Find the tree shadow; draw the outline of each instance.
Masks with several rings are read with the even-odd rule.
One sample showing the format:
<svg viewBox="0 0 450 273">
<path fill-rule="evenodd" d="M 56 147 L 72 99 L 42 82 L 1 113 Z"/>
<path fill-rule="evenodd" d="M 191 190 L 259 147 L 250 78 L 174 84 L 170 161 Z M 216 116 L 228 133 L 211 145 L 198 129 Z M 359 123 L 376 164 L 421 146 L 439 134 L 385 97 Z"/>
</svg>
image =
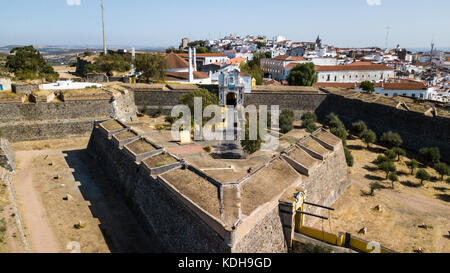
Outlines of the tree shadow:
<svg viewBox="0 0 450 273">
<path fill-rule="evenodd" d="M 386 150 L 386 149 L 378 147 L 369 147 L 368 151 L 369 150 L 371 152 L 379 154 L 383 154 Z"/>
<path fill-rule="evenodd" d="M 347 145 L 347 148 L 351 150 L 363 150 L 363 146 L 359 145 Z"/>
<path fill-rule="evenodd" d="M 443 192 L 445 192 L 449 189 L 442 187 L 433 187 L 435 190 Z"/>
<path fill-rule="evenodd" d="M 378 170 L 377 168 L 372 166 L 367 165 L 362 168 L 368 171 L 373 172 L 374 172 Z"/>
<path fill-rule="evenodd" d="M 406 172 L 401 170 L 398 170 L 397 173 L 398 176 L 406 176 L 410 175 L 410 172 Z"/>
<path fill-rule="evenodd" d="M 439 199 L 446 202 L 450 202 L 450 195 L 448 194 L 436 194 L 435 196 Z"/>
<path fill-rule="evenodd" d="M 399 183 L 402 184 L 404 186 L 413 188 L 417 188 L 421 187 L 420 183 L 414 183 L 410 181 L 403 181 Z"/>
<path fill-rule="evenodd" d="M 102 170 L 89 155 L 87 150 L 75 150 L 73 151 L 63 151 L 66 155 L 65 160 L 68 165 L 73 171 L 73 176 L 76 181 L 80 183 L 79 189 L 84 200 L 88 201 L 90 204 L 89 208 L 93 217 L 98 219 L 100 223 L 99 227 L 108 246 L 110 251 L 114 253 L 156 253 L 164 251 L 159 242 L 156 235 L 147 230 L 142 228 L 138 219 L 127 206 L 125 198 L 116 190 L 106 178 Z"/>
<path fill-rule="evenodd" d="M 450 239 L 450 235 L 443 235 L 444 238 L 449 239 Z"/>
<path fill-rule="evenodd" d="M 384 181 L 384 179 L 378 176 L 370 175 L 371 174 L 366 174 L 364 177 L 370 180 L 380 181 Z"/>
</svg>

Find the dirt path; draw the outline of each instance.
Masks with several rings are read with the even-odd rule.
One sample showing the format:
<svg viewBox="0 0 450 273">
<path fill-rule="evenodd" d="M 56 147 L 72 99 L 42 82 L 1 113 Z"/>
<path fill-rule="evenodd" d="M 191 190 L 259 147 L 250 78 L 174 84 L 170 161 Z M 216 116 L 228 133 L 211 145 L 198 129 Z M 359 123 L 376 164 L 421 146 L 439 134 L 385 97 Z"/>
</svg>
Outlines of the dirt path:
<svg viewBox="0 0 450 273">
<path fill-rule="evenodd" d="M 40 153 L 39 152 L 33 151 L 21 151 L 16 154 L 21 160 L 18 165 L 17 172 L 13 179 L 13 184 L 17 193 L 17 197 L 23 218 L 27 231 L 32 252 L 45 253 L 54 253 L 63 251 L 50 225 L 46 220 L 47 218 L 45 209 L 36 192 L 33 185 L 32 166 L 33 158 Z"/>
</svg>

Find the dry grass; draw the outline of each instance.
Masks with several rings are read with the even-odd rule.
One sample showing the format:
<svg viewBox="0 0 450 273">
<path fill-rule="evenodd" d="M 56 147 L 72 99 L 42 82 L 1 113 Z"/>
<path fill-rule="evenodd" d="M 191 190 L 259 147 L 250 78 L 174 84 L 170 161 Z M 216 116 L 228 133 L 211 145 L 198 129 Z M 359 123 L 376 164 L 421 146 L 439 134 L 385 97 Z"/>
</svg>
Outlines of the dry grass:
<svg viewBox="0 0 450 273">
<path fill-rule="evenodd" d="M 348 144 L 355 158 L 355 164 L 351 169 L 352 184 L 333 206 L 336 210 L 332 215 L 330 223 L 324 222 L 324 231 L 341 232 L 349 232 L 370 241 L 376 241 L 387 247 L 400 252 L 412 252 L 420 247 L 426 252 L 450 252 L 449 228 L 450 218 L 450 184 L 436 180 L 432 182 L 426 182 L 424 187 L 419 187 L 420 182 L 411 174 L 405 163 L 409 159 L 405 158 L 395 164 L 397 168 L 400 181 L 395 183 L 395 188 L 391 189 L 391 182 L 385 180 L 385 174 L 377 170 L 373 162 L 385 149 L 375 145 L 368 151 L 360 140 L 348 140 Z M 369 192 L 369 185 L 374 182 L 379 183 L 384 189 L 376 190 L 374 196 L 363 196 L 362 192 Z M 365 236 L 356 233 L 364 226 L 368 228 Z M 426 166 L 427 171 L 434 177 L 438 177 L 436 171 Z M 418 228 L 424 223 L 433 226 L 433 229 Z M 408 153 L 409 158 L 418 158 L 414 153 Z M 381 211 L 373 210 L 378 204 L 382 207 Z M 321 229 L 321 222 L 317 222 L 315 227 Z"/>
<path fill-rule="evenodd" d="M 154 156 L 147 159 L 143 161 L 149 168 L 155 168 L 172 164 L 178 162 L 175 159 L 167 154 L 161 154 Z"/>
<path fill-rule="evenodd" d="M 288 153 L 288 156 L 295 160 L 299 163 L 308 168 L 310 168 L 316 165 L 319 161 L 315 159 L 308 154 L 302 149 L 297 147 L 295 147 L 292 151 Z"/>
<path fill-rule="evenodd" d="M 108 120 L 110 121 L 103 122 L 101 125 L 106 129 L 109 131 L 115 131 L 119 130 L 124 129 L 124 125 L 123 127 L 121 124 L 114 120 Z"/>
<path fill-rule="evenodd" d="M 126 145 L 131 151 L 137 155 L 145 153 L 151 151 L 156 150 L 156 148 L 154 146 L 142 139 L 141 139 L 139 140 L 138 140 Z"/>
<path fill-rule="evenodd" d="M 185 195 L 194 202 L 214 216 L 220 219 L 220 208 L 219 191 L 217 187 L 211 183 L 200 176 L 189 170 L 184 170 L 178 169 L 167 173 L 161 176 L 165 179 L 178 190 Z"/>
<path fill-rule="evenodd" d="M 138 136 L 130 131 L 124 131 L 120 133 L 114 135 L 117 139 L 121 141 L 122 140 L 124 140 L 132 138 Z"/>
<path fill-rule="evenodd" d="M 295 181 L 299 178 L 299 175 L 285 162 L 280 159 L 276 159 L 270 166 L 265 168 L 250 178 L 241 188 L 241 201 L 242 213 L 249 216 L 257 207 L 269 201 L 284 190 Z"/>
</svg>

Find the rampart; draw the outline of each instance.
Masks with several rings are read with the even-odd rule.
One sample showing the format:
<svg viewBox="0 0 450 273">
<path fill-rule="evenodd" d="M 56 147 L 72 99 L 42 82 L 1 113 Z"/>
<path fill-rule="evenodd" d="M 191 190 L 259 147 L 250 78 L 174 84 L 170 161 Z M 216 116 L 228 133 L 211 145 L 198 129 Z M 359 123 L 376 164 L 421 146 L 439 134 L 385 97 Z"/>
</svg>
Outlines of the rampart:
<svg viewBox="0 0 450 273">
<path fill-rule="evenodd" d="M 300 118 L 301 114 L 307 111 L 315 111 L 322 122 L 329 113 L 334 112 L 341 118 L 349 129 L 352 122 L 362 120 L 379 135 L 390 130 L 399 133 L 404 141 L 403 146 L 416 152 L 424 147 L 440 147 L 443 160 L 450 162 L 450 117 L 446 114 L 439 110 L 437 118 L 427 113 L 427 105 L 431 106 L 432 102 L 419 104 L 414 100 L 402 97 L 394 98 L 388 98 L 383 96 L 363 94 L 359 91 L 338 91 L 321 90 L 305 87 L 292 88 L 288 87 L 257 87 L 250 93 L 245 95 L 245 105 L 279 105 L 281 110 L 286 108 L 294 110 L 296 120 Z M 190 85 L 188 89 L 185 85 L 179 85 L 178 89 L 171 89 L 164 85 L 142 85 L 138 88 L 134 89 L 137 106 L 141 107 L 145 105 L 150 109 L 161 106 L 168 112 L 173 106 L 178 104 L 179 96 L 202 86 Z M 399 104 L 406 102 L 408 109 Z M 208 90 L 218 91 L 208 85 Z"/>
<path fill-rule="evenodd" d="M 121 123 L 112 120 L 96 124 L 89 143 L 88 150 L 94 162 L 102 167 L 106 177 L 126 198 L 127 202 L 145 228 L 158 235 L 162 245 L 166 246 L 166 252 L 287 252 L 287 247 L 279 211 L 279 201 L 293 193 L 298 187 L 309 192 L 310 199 L 324 205 L 331 205 L 349 184 L 345 159 L 341 142 L 328 144 L 315 140 L 312 136 L 308 140 L 308 145 L 312 145 L 311 151 L 320 148 L 326 150 L 321 158 L 316 159 L 317 165 L 306 167 L 311 169 L 307 176 L 296 170 L 294 160 L 289 161 L 289 155 L 285 154 L 276 157 L 238 181 L 230 183 L 219 182 L 194 166 L 170 154 L 149 139 L 140 137 L 130 128 Z M 318 138 L 329 139 L 331 134 L 318 131 Z M 309 146 L 299 143 L 301 148 Z"/>
<path fill-rule="evenodd" d="M 352 122 L 363 120 L 369 128 L 375 131 L 380 138 L 383 132 L 392 131 L 400 134 L 403 140 L 402 146 L 413 151 L 418 151 L 424 147 L 439 147 L 442 159 L 450 163 L 450 118 L 445 116 L 439 116 L 435 117 L 425 114 L 425 107 L 421 108 L 408 110 L 402 107 L 396 107 L 400 100 L 406 101 L 405 98 L 390 99 L 377 95 L 373 95 L 370 100 L 361 97 L 361 95 L 355 97 L 338 94 L 330 93 L 322 103 L 316 109 L 316 113 L 321 120 L 325 120 L 326 115 L 332 112 L 336 113 L 349 129 Z M 409 102 L 409 108 L 415 106 L 413 102 Z"/>
<path fill-rule="evenodd" d="M 89 136 L 92 131 L 95 120 L 104 120 L 111 117 L 115 117 L 125 121 L 129 121 L 135 118 L 137 110 L 134 104 L 134 100 L 133 93 L 126 90 L 120 89 L 109 88 L 109 90 L 77 90 L 63 91 L 35 90 L 29 95 L 21 95 L 12 93 L 7 96 L 0 97 L 0 129 L 4 137 L 12 142 L 56 138 L 80 136 Z"/>
</svg>

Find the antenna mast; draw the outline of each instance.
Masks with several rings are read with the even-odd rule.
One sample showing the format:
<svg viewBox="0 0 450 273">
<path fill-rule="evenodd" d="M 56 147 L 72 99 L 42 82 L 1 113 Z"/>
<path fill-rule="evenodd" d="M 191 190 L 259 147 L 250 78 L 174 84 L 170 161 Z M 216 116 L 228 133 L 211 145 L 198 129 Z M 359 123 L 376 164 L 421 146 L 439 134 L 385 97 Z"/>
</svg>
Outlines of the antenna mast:
<svg viewBox="0 0 450 273">
<path fill-rule="evenodd" d="M 388 49 L 388 42 L 389 38 L 390 26 L 387 26 L 387 31 L 386 38 L 385 47 L 387 51 Z"/>
<path fill-rule="evenodd" d="M 103 48 L 105 56 L 107 54 L 106 43 L 105 29 L 104 18 L 104 11 L 103 0 L 101 0 L 102 19 L 103 38 Z"/>
</svg>

